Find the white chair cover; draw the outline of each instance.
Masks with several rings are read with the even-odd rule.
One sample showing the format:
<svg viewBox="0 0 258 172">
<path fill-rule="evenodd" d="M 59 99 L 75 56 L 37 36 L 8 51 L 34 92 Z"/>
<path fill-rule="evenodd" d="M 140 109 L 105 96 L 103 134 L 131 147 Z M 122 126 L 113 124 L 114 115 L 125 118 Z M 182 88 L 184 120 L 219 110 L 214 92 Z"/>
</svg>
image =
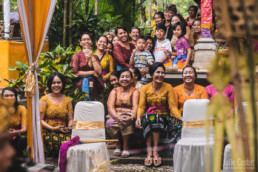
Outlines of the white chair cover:
<svg viewBox="0 0 258 172">
<path fill-rule="evenodd" d="M 102 142 L 103 143 L 94 143 L 82 144 L 74 146 L 68 149 L 67 156 L 67 162 L 66 171 L 79 172 L 88 172 L 92 168 L 97 166 L 104 161 L 109 161 L 109 156 L 107 148 L 106 143 Z M 104 122 L 104 107 L 102 103 L 94 101 L 86 101 L 82 102 L 78 102 L 76 105 L 74 115 L 74 121 L 100 121 Z M 80 140 L 101 140 L 105 139 L 105 129 L 86 130 L 82 130 L 72 129 L 72 137 L 79 135 Z"/>
<path fill-rule="evenodd" d="M 206 128 L 182 128 L 182 137 L 175 146 L 173 158 L 174 166 L 174 172 L 206 172 L 206 164 L 207 164 L 206 160 L 208 159 L 206 149 L 208 143 L 210 150 L 210 171 L 212 171 L 212 167 L 214 138 L 214 130 L 212 126 L 210 129 L 210 137 L 207 141 L 206 134 Z M 205 120 L 205 117 L 209 100 L 207 99 L 192 99 L 186 101 L 184 105 L 183 112 L 183 121 L 196 121 Z"/>
<path fill-rule="evenodd" d="M 227 144 L 224 151 L 223 167 L 223 172 L 233 172 L 234 170 L 233 171 L 233 166 L 231 152 L 231 145 L 229 144 Z"/>
<path fill-rule="evenodd" d="M 231 153 L 231 150 L 232 148 L 230 144 L 229 144 L 227 145 L 226 146 L 224 150 L 223 167 L 223 172 L 231 172 L 235 171 L 233 170 L 234 168 L 233 163 L 234 165 Z M 245 115 L 247 112 L 247 106 L 248 106 L 247 102 L 242 102 L 243 108 Z M 238 123 L 235 124 L 235 129 L 238 130 L 240 130 Z M 238 105 L 235 110 L 236 115 L 238 115 Z M 258 109 L 258 101 L 256 104 L 256 105 Z"/>
</svg>

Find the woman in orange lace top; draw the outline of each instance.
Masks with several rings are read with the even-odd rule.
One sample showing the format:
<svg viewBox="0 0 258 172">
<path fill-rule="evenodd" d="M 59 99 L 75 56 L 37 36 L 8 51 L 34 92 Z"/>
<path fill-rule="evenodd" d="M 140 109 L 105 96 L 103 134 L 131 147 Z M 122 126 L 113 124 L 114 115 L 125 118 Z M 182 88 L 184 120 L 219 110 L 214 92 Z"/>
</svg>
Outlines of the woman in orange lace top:
<svg viewBox="0 0 258 172">
<path fill-rule="evenodd" d="M 112 138 L 119 138 L 119 133 L 121 133 L 123 141 L 123 151 L 121 155 L 121 146 L 118 144 L 115 151 L 114 150 L 114 155 L 118 155 L 116 156 L 122 155 L 122 157 L 127 157 L 130 155 L 128 151 L 128 142 L 130 134 L 134 132 L 132 124 L 133 120 L 136 118 L 136 114 L 138 106 L 139 93 L 137 89 L 136 88 L 132 86 L 132 78 L 133 76 L 130 70 L 126 68 L 124 68 L 119 71 L 119 82 L 120 86 L 113 89 L 110 94 L 107 102 L 108 108 L 109 113 L 112 118 L 110 119 L 106 122 L 106 126 L 108 133 L 111 137 Z"/>
<path fill-rule="evenodd" d="M 182 112 L 185 101 L 189 99 L 208 99 L 208 96 L 205 88 L 199 85 L 194 83 L 194 82 L 197 77 L 196 71 L 195 68 L 189 65 L 188 65 L 184 67 L 182 71 L 183 79 L 184 83 L 174 88 L 175 92 L 175 93 L 178 104 L 178 108 L 180 112 Z"/>
<path fill-rule="evenodd" d="M 72 128 L 73 118 L 73 110 L 71 100 L 67 97 L 62 94 L 64 90 L 65 86 L 64 80 L 62 75 L 54 71 L 49 77 L 47 85 L 48 85 L 49 93 L 40 99 L 40 109 L 41 121 L 43 129 L 43 136 L 45 149 L 48 157 L 57 158 L 59 154 L 59 150 L 61 145 L 66 141 L 70 140 L 71 135 L 70 133 Z"/>
</svg>

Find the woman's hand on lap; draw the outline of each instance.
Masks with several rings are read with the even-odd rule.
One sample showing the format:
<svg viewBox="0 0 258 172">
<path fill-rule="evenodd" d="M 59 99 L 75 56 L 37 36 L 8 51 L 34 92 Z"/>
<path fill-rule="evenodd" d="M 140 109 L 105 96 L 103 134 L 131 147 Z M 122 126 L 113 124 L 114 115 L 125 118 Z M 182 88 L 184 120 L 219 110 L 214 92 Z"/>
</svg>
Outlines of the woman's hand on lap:
<svg viewBox="0 0 258 172">
<path fill-rule="evenodd" d="M 138 128 L 142 128 L 141 125 L 141 118 L 139 117 L 137 117 L 136 124 L 137 129 Z"/>
</svg>

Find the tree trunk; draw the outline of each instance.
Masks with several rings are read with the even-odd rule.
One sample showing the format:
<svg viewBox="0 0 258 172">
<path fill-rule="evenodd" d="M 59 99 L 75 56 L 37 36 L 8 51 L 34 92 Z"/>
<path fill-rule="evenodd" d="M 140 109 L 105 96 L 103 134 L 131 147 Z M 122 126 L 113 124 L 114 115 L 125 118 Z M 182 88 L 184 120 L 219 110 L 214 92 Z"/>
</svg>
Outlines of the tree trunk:
<svg viewBox="0 0 258 172">
<path fill-rule="evenodd" d="M 98 13 L 98 0 L 95 0 L 95 15 L 99 14 Z"/>
<path fill-rule="evenodd" d="M 145 10 L 146 8 L 143 4 L 144 0 L 139 0 L 139 4 L 141 4 L 140 11 L 141 22 L 140 25 L 142 27 L 144 27 L 146 23 L 146 14 Z"/>
<path fill-rule="evenodd" d="M 69 45 L 73 44 L 72 43 L 72 29 L 71 31 L 72 25 L 72 0 L 69 0 Z"/>
<path fill-rule="evenodd" d="M 89 0 L 85 0 L 85 13 L 87 16 L 89 9 Z"/>
<path fill-rule="evenodd" d="M 63 45 L 65 48 L 66 42 L 66 32 L 67 18 L 67 10 L 68 0 L 65 0 L 64 3 L 64 16 L 63 31 Z"/>
</svg>

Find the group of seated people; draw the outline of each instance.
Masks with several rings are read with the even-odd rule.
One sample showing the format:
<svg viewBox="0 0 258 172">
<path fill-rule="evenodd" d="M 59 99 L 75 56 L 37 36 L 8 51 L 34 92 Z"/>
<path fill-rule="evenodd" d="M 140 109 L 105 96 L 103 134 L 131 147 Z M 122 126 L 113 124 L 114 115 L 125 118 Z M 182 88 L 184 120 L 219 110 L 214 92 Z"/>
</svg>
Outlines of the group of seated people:
<svg viewBox="0 0 258 172">
<path fill-rule="evenodd" d="M 78 76 L 75 82 L 75 87 L 85 94 L 87 100 L 92 101 L 99 101 L 105 104 L 106 109 L 106 129 L 109 137 L 122 141 L 116 144 L 114 154 L 118 156 L 127 157 L 130 155 L 128 143 L 130 136 L 136 128 L 141 129 L 147 145 L 147 156 L 144 162 L 146 166 L 158 166 L 163 162 L 159 155 L 158 148 L 159 139 L 162 132 L 169 132 L 171 127 L 175 121 L 180 125 L 184 102 L 189 99 L 206 99 L 211 98 L 216 94 L 216 90 L 210 85 L 207 89 L 194 83 L 197 77 L 196 69 L 191 66 L 191 49 L 200 37 L 200 19 L 196 18 L 197 7 L 193 6 L 189 8 L 190 17 L 185 20 L 177 11 L 175 5 L 169 5 L 166 9 L 165 18 L 163 13 L 157 12 L 154 16 L 156 26 L 154 30 L 153 38 L 149 35 L 141 36 L 140 31 L 137 27 L 133 27 L 129 35 L 132 41 L 128 42 L 128 34 L 126 29 L 122 26 L 115 27 L 115 34 L 108 32 L 98 38 L 96 44 L 97 49 L 94 53 L 91 49 L 93 42 L 90 33 L 83 33 L 81 37 L 80 44 L 83 50 L 73 55 L 71 65 L 74 69 L 74 74 Z M 55 72 L 50 75 L 47 83 L 48 94 L 40 98 L 40 113 L 43 132 L 44 147 L 47 157 L 58 158 L 60 146 L 66 141 L 70 139 L 73 120 L 73 108 L 71 100 L 63 94 L 65 87 L 65 79 L 60 73 Z M 11 141 L 19 155 L 23 155 L 23 151 L 26 146 L 26 108 L 18 104 L 16 90 L 8 87 L 2 90 L 2 97 L 5 99 L 12 99 L 17 112 L 12 117 L 9 133 L 12 135 Z M 166 67 L 182 68 L 183 84 L 173 88 L 171 84 L 164 82 Z M 147 73 L 151 75 L 151 79 L 147 77 Z M 192 43 L 190 37 L 194 38 Z M 232 93 L 234 87 L 230 88 Z"/>
<path fill-rule="evenodd" d="M 158 166 L 163 162 L 158 152 L 158 145 L 161 132 L 171 132 L 170 127 L 174 125 L 175 119 L 181 121 L 184 102 L 189 99 L 208 99 L 216 94 L 213 87 L 208 85 L 207 89 L 194 83 L 197 77 L 195 69 L 189 65 L 183 68 L 182 74 L 184 83 L 173 88 L 171 84 L 164 82 L 166 68 L 162 62 L 154 62 L 149 69 L 149 73 L 152 78 L 152 82 L 142 86 L 140 92 L 135 86 L 140 75 L 139 70 L 135 69 L 122 68 L 119 72 L 115 71 L 110 74 L 109 78 L 111 91 L 108 97 L 107 105 L 108 109 L 106 128 L 107 132 L 110 137 L 121 141 L 116 144 L 116 148 L 114 152 L 116 156 L 128 157 L 130 154 L 128 143 L 130 136 L 134 133 L 135 127 L 141 129 L 143 137 L 146 141 L 147 149 L 147 156 L 144 163 L 147 166 Z M 44 146 L 47 157 L 58 158 L 60 146 L 66 141 L 70 140 L 73 121 L 73 109 L 72 104 L 69 98 L 62 94 L 65 88 L 65 81 L 62 75 L 57 72 L 53 72 L 49 77 L 47 85 L 50 93 L 40 98 L 40 108 L 41 122 L 43 129 L 43 134 Z M 17 93 L 15 89 L 7 87 L 2 92 L 3 99 L 11 99 L 17 112 L 12 117 L 9 132 L 11 135 L 11 141 L 17 152 L 21 157 L 26 145 L 26 107 L 17 104 Z M 134 71 L 139 71 L 136 75 Z M 208 96 L 207 91 L 211 94 Z M 230 96 L 233 95 L 231 90 Z"/>
</svg>

